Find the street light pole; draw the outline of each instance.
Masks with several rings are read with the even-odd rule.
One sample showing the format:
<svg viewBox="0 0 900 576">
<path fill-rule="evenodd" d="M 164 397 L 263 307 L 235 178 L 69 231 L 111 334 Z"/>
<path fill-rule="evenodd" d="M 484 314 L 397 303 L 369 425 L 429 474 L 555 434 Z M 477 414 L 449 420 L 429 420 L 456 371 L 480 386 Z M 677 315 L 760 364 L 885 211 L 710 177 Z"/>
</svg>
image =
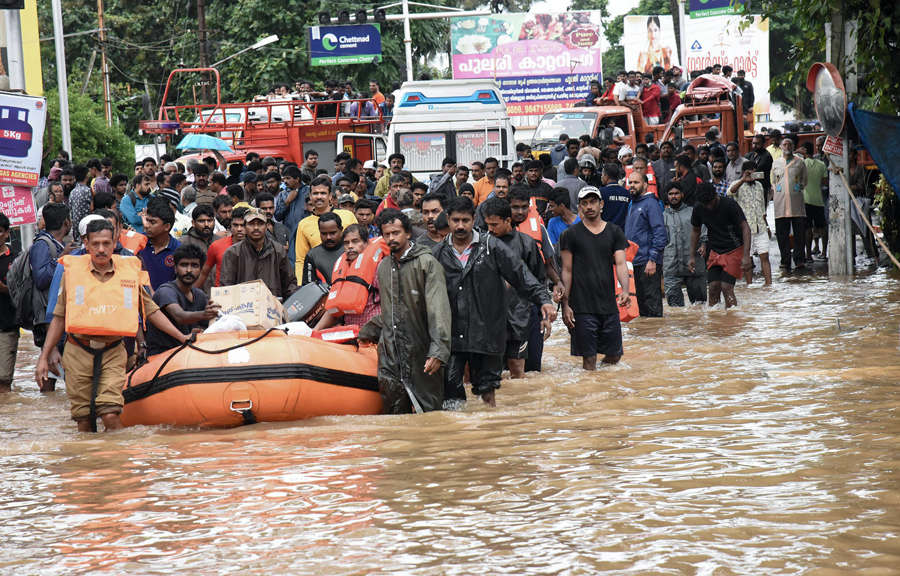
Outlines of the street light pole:
<svg viewBox="0 0 900 576">
<path fill-rule="evenodd" d="M 57 80 L 59 95 L 60 121 L 61 127 L 62 149 L 68 153 L 71 159 L 72 149 L 69 114 L 66 64 L 65 55 L 64 34 L 62 18 L 61 0 L 52 0 L 53 21 L 57 74 Z"/>
<path fill-rule="evenodd" d="M 402 0 L 403 21 L 404 31 L 404 38 L 405 54 L 407 73 L 407 82 L 413 82 L 413 64 L 411 46 L 411 36 L 409 12 L 409 5 L 408 0 Z"/>
<path fill-rule="evenodd" d="M 236 52 L 223 59 L 212 64 L 210 67 L 215 68 L 225 62 L 237 56 L 249 51 L 258 49 L 278 41 L 279 37 L 276 35 L 271 35 L 262 39 L 250 46 Z"/>
</svg>

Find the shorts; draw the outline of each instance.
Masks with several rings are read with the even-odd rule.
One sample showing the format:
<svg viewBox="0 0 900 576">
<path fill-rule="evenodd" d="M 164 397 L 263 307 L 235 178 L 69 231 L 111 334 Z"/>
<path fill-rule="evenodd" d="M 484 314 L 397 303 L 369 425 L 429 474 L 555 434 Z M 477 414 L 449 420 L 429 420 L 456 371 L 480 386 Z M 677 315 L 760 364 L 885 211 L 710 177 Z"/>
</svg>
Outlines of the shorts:
<svg viewBox="0 0 900 576">
<path fill-rule="evenodd" d="M 736 278 L 724 270 L 724 268 L 720 266 L 712 266 L 707 271 L 707 283 L 709 284 L 715 282 L 728 284 L 733 286 L 736 282 Z"/>
<path fill-rule="evenodd" d="M 805 208 L 808 226 L 812 228 L 826 228 L 825 208 L 824 206 L 820 206 L 805 204 Z"/>
<path fill-rule="evenodd" d="M 520 341 L 507 339 L 506 350 L 504 354 L 504 359 L 528 359 L 528 340 Z"/>
<path fill-rule="evenodd" d="M 10 385 L 14 377 L 15 366 L 19 339 L 19 328 L 13 330 L 0 332 L 0 384 L 6 385 Z"/>
<path fill-rule="evenodd" d="M 770 239 L 768 234 L 768 230 L 763 230 L 751 237 L 751 254 L 767 254 L 769 251 L 770 243 Z"/>
<path fill-rule="evenodd" d="M 610 314 L 575 313 L 574 317 L 575 325 L 571 340 L 571 356 L 591 357 L 600 354 L 607 356 L 622 356 L 623 352 L 621 322 L 618 311 Z"/>
<path fill-rule="evenodd" d="M 92 387 L 93 363 L 94 355 L 83 349 L 76 342 L 68 342 L 63 353 L 62 362 L 65 373 L 66 391 L 69 398 L 71 416 L 73 420 L 81 420 L 89 418 Z M 126 364 L 127 356 L 124 346 L 120 344 L 104 352 L 96 402 L 97 416 L 114 413 L 120 413 L 124 404 L 122 390 L 126 380 Z"/>
</svg>

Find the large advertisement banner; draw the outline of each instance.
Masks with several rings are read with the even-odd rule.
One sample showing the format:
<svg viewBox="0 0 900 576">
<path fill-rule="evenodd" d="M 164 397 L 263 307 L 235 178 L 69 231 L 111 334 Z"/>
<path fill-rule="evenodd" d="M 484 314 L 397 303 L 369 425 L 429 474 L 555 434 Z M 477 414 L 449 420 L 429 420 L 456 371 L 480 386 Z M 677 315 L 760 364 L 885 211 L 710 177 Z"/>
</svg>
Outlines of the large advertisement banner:
<svg viewBox="0 0 900 576">
<path fill-rule="evenodd" d="M 484 78 L 495 79 L 499 84 L 510 115 L 539 115 L 553 108 L 570 105 L 583 99 L 589 93 L 589 82 L 593 79 L 601 80 L 602 69 L 601 24 L 599 11 L 578 11 L 559 14 L 508 13 L 488 16 L 452 18 L 451 25 L 452 66 L 454 79 Z"/>
<path fill-rule="evenodd" d="M 637 15 L 624 17 L 624 31 L 622 39 L 625 67 L 627 71 L 638 71 L 644 73 L 651 73 L 654 67 L 659 66 L 667 69 L 679 64 L 679 58 L 672 15 L 655 15 L 645 16 Z"/>
<path fill-rule="evenodd" d="M 770 105 L 769 21 L 757 15 L 750 24 L 741 16 L 721 16 L 686 20 L 686 39 L 687 51 L 685 69 L 688 73 L 718 64 L 731 66 L 736 74 L 740 70 L 745 70 L 746 78 L 753 86 L 755 98 L 754 114 L 768 114 Z"/>
<path fill-rule="evenodd" d="M 46 119 L 46 102 L 44 98 L 4 93 L 0 93 L 0 182 L 5 183 L 32 187 L 37 185 L 41 168 L 42 144 Z"/>
</svg>

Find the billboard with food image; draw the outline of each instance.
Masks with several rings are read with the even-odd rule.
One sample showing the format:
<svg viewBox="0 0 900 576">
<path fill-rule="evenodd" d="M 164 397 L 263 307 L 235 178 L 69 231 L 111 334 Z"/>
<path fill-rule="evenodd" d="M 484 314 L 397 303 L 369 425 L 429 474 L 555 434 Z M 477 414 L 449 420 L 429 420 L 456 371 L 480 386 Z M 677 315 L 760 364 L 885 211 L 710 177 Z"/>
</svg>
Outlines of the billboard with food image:
<svg viewBox="0 0 900 576">
<path fill-rule="evenodd" d="M 599 11 L 578 11 L 559 14 L 506 13 L 487 16 L 452 18 L 451 23 L 451 38 L 453 79 L 483 78 L 495 79 L 500 86 L 510 115 L 539 115 L 552 108 L 570 105 L 585 98 L 589 90 L 589 80 L 601 80 L 602 68 L 601 54 L 602 31 Z"/>
</svg>

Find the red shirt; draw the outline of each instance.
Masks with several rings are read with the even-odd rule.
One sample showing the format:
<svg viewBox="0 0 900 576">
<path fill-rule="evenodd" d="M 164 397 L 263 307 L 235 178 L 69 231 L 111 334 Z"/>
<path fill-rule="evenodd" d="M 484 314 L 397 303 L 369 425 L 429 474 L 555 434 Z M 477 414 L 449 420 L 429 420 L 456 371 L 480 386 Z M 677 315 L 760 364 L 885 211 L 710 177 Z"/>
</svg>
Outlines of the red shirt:
<svg viewBox="0 0 900 576">
<path fill-rule="evenodd" d="M 232 244 L 232 235 L 215 241 L 209 246 L 206 263 L 210 267 L 215 266 L 216 272 L 214 286 L 220 286 L 220 276 L 222 259 L 225 252 Z"/>
<path fill-rule="evenodd" d="M 659 102 L 661 91 L 659 86 L 655 83 L 651 83 L 650 85 L 643 88 L 642 96 L 645 96 L 641 100 L 644 117 L 660 117 L 660 109 Z"/>
</svg>

